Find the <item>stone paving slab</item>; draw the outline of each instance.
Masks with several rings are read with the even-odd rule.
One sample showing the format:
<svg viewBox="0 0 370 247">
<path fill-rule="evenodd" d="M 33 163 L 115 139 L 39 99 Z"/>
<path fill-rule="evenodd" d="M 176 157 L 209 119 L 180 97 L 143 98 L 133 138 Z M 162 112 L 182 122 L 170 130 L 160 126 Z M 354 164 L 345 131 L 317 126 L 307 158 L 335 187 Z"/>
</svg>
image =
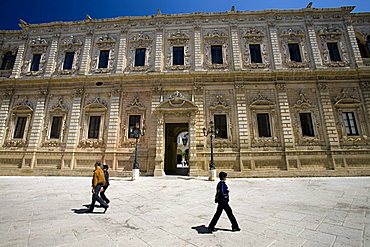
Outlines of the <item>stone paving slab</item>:
<svg viewBox="0 0 370 247">
<path fill-rule="evenodd" d="M 103 208 L 96 208 L 93 214 L 82 213 L 91 200 L 90 184 L 92 178 L 80 177 L 0 177 L 0 185 L 3 190 L 0 196 L 1 203 L 0 212 L 0 246 L 82 246 L 187 246 L 256 246 L 267 247 L 280 246 L 329 247 L 350 246 L 370 247 L 370 177 L 312 178 L 278 178 L 228 179 L 231 199 L 230 204 L 242 230 L 238 232 L 232 232 L 226 214 L 222 215 L 216 227 L 217 231 L 211 234 L 206 232 L 206 227 L 214 214 L 216 206 L 213 201 L 217 181 L 211 182 L 204 178 L 167 176 L 165 177 L 142 177 L 136 181 L 131 181 L 127 178 L 112 178 L 107 194 L 111 201 L 109 210 L 103 215 Z"/>
</svg>

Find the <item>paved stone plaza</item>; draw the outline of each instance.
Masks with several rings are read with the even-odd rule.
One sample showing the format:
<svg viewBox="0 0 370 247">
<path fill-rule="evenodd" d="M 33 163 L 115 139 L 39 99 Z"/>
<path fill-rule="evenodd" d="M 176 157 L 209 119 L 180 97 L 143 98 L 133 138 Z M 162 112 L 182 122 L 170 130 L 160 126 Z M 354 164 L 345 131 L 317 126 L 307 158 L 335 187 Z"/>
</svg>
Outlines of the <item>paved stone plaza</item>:
<svg viewBox="0 0 370 247">
<path fill-rule="evenodd" d="M 142 177 L 136 181 L 113 177 L 107 196 L 111 199 L 111 206 L 104 215 L 102 208 L 96 208 L 93 214 L 82 213 L 90 202 L 90 177 L 0 177 L 1 196 L 0 221 L 0 246 L 145 246 L 287 246 L 370 246 L 370 177 L 310 178 L 232 179 L 227 180 L 231 193 L 231 205 L 242 230 L 241 232 L 231 232 L 229 223 L 224 212 L 217 226 L 217 231 L 212 234 L 206 233 L 205 229 L 214 213 L 217 206 L 213 202 L 216 182 L 210 182 L 203 178 L 165 176 L 160 178 Z"/>
</svg>

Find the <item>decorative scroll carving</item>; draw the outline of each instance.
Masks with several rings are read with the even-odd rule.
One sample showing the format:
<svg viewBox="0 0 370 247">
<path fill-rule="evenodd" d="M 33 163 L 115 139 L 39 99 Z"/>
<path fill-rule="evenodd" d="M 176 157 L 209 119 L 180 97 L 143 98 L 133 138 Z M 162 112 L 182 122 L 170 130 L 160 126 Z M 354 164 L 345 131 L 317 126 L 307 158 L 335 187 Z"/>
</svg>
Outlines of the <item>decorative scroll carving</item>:
<svg viewBox="0 0 370 247">
<path fill-rule="evenodd" d="M 171 70 L 182 70 L 189 69 L 191 66 L 191 55 L 190 36 L 189 34 L 179 30 L 177 32 L 173 32 L 168 34 L 167 36 L 166 45 L 167 49 L 165 51 L 165 68 Z M 173 47 L 177 47 L 175 46 L 183 46 L 184 48 L 184 65 L 173 65 Z"/>
<path fill-rule="evenodd" d="M 253 69 L 259 69 L 268 68 L 270 65 L 268 54 L 267 42 L 267 38 L 264 30 L 261 29 L 251 28 L 250 29 L 246 31 L 242 34 L 242 38 L 244 39 L 241 40 L 242 46 L 241 44 L 243 59 L 243 67 Z M 250 45 L 252 45 L 253 44 L 259 44 L 260 46 L 261 51 L 262 63 L 252 63 L 251 58 Z"/>
<path fill-rule="evenodd" d="M 309 67 L 309 59 L 307 50 L 307 46 L 305 38 L 304 31 L 299 29 L 294 29 L 290 28 L 283 31 L 282 32 L 280 36 L 282 51 L 282 60 L 284 65 L 290 68 L 304 68 Z M 291 61 L 289 47 L 287 46 L 291 43 L 295 43 L 298 44 L 302 62 Z"/>
<path fill-rule="evenodd" d="M 205 56 L 204 63 L 204 67 L 210 70 L 227 69 L 229 68 L 229 51 L 228 36 L 225 31 L 221 30 L 208 30 L 210 31 L 205 31 L 204 40 L 204 52 Z M 221 45 L 222 47 L 222 55 L 223 63 L 221 64 L 212 64 L 211 47 L 213 45 Z"/>
<path fill-rule="evenodd" d="M 115 53 L 115 48 L 116 40 L 108 34 L 105 35 L 97 38 L 96 43 L 95 41 L 96 47 L 95 54 L 92 60 L 91 70 L 95 73 L 106 73 L 110 72 L 114 69 Z M 100 53 L 103 50 L 109 50 L 109 53 L 108 64 L 107 68 L 98 68 L 99 59 Z"/>
<path fill-rule="evenodd" d="M 60 49 L 57 61 L 56 72 L 56 74 L 66 75 L 75 74 L 76 72 L 79 68 L 79 64 L 83 43 L 80 39 L 75 37 L 71 35 L 71 36 L 64 38 L 61 42 Z M 72 68 L 67 70 L 63 69 L 64 62 L 65 58 L 67 52 L 74 52 L 74 56 L 72 64 Z"/>
<path fill-rule="evenodd" d="M 23 63 L 22 70 L 21 68 L 22 72 L 23 75 L 32 76 L 36 76 L 40 75 L 44 72 L 46 65 L 46 55 L 48 47 L 48 41 L 39 37 L 38 38 L 31 40 L 29 45 L 30 47 L 25 57 L 25 61 Z M 41 56 L 39 66 L 39 70 L 37 71 L 31 71 L 31 65 L 34 54 L 41 54 Z"/>
<path fill-rule="evenodd" d="M 149 34 L 142 32 L 138 33 L 135 33 L 130 37 L 129 42 L 128 63 L 128 65 L 126 69 L 129 71 L 149 71 L 153 66 L 153 44 L 154 40 L 153 39 Z M 146 49 L 145 54 L 145 61 L 144 66 L 135 66 L 135 53 L 137 48 L 144 48 Z"/>
</svg>

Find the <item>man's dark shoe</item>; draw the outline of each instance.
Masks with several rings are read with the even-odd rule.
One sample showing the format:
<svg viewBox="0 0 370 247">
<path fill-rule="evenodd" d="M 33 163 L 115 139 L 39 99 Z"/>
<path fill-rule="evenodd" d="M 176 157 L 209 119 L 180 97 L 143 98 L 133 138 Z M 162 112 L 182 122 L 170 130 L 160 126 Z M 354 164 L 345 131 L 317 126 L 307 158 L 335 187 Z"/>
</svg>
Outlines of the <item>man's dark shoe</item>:
<svg viewBox="0 0 370 247">
<path fill-rule="evenodd" d="M 233 228 L 232 231 L 234 232 L 242 230 L 238 227 L 239 228 Z"/>
<path fill-rule="evenodd" d="M 104 201 L 108 204 L 110 203 L 110 200 L 108 200 Z"/>
<path fill-rule="evenodd" d="M 108 204 L 105 208 L 104 206 L 104 212 L 102 213 L 105 213 L 109 207 Z"/>
<path fill-rule="evenodd" d="M 215 231 L 215 228 L 211 227 L 208 227 L 208 232 L 211 233 Z"/>
</svg>

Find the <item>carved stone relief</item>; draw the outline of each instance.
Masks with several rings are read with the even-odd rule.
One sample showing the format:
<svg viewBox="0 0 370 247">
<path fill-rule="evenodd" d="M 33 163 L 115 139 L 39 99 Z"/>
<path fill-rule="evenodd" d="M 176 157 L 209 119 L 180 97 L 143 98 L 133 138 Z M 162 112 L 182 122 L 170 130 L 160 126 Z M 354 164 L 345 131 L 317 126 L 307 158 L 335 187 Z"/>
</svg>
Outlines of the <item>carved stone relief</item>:
<svg viewBox="0 0 370 247">
<path fill-rule="evenodd" d="M 98 37 L 95 41 L 95 50 L 92 61 L 91 62 L 91 71 L 95 73 L 107 73 L 113 71 L 114 69 L 115 56 L 116 56 L 115 52 L 116 48 L 116 38 L 112 36 L 109 34 L 105 34 L 105 35 Z M 107 68 L 98 68 L 100 52 L 100 51 L 104 50 L 109 50 L 109 53 L 108 64 Z"/>
<path fill-rule="evenodd" d="M 229 63 L 230 57 L 229 52 L 229 38 L 227 34 L 227 30 L 221 30 L 213 29 L 211 30 L 204 30 L 204 37 L 203 35 L 204 41 L 204 51 L 203 53 L 205 58 L 204 61 L 204 66 L 205 68 L 210 70 L 227 69 L 229 68 Z M 223 63 L 221 64 L 212 64 L 212 60 L 211 47 L 213 45 L 221 45 L 222 47 L 222 55 Z"/>
<path fill-rule="evenodd" d="M 46 55 L 49 45 L 47 40 L 40 37 L 39 36 L 38 38 L 31 40 L 28 47 L 22 67 L 22 75 L 31 76 L 36 76 L 40 75 L 45 72 L 44 71 L 46 66 Z M 34 54 L 41 54 L 41 57 L 39 65 L 39 70 L 37 71 L 31 71 L 31 65 L 33 58 Z"/>
<path fill-rule="evenodd" d="M 79 68 L 80 59 L 83 46 L 83 42 L 81 41 L 82 37 L 78 37 L 70 36 L 62 39 L 61 44 L 60 42 L 60 47 L 57 60 L 56 73 L 56 74 L 67 75 L 75 74 L 76 72 Z M 72 69 L 68 70 L 64 70 L 63 68 L 65 57 L 65 56 L 67 52 L 74 52 L 74 56 L 72 64 Z"/>
<path fill-rule="evenodd" d="M 264 28 L 260 27 L 261 28 L 250 28 L 247 30 L 242 30 L 241 48 L 242 52 L 242 63 L 244 68 L 257 69 L 269 68 L 270 66 L 270 60 L 268 52 L 268 43 L 266 34 L 266 30 Z M 250 46 L 248 45 L 260 45 L 261 55 L 262 59 L 262 63 L 252 63 L 251 58 Z"/>
<path fill-rule="evenodd" d="M 128 61 L 126 70 L 129 71 L 136 71 L 141 72 L 153 70 L 152 69 L 154 65 L 153 44 L 154 40 L 151 34 L 146 32 L 141 32 L 139 33 L 133 33 L 130 35 L 129 42 Z M 135 53 L 137 48 L 145 48 L 145 61 L 144 66 L 135 66 Z"/>
<path fill-rule="evenodd" d="M 191 67 L 192 61 L 191 56 L 192 52 L 191 48 L 192 46 L 190 44 L 191 40 L 190 38 L 191 36 L 189 31 L 181 30 L 177 30 L 175 33 L 174 31 L 166 33 L 166 42 L 165 47 L 166 45 L 165 54 L 165 69 L 170 70 L 183 70 L 190 69 Z M 184 47 L 184 65 L 174 65 L 173 62 L 173 47 Z"/>
<path fill-rule="evenodd" d="M 305 37 L 304 32 L 305 31 L 300 28 L 289 28 L 282 31 L 281 30 L 280 39 L 281 43 L 280 43 L 282 50 L 282 59 L 283 65 L 284 65 L 289 68 L 305 68 L 309 67 L 309 60 L 307 46 L 308 46 Z M 290 58 L 290 54 L 288 44 L 293 43 L 298 44 L 302 62 L 292 61 Z"/>
</svg>

